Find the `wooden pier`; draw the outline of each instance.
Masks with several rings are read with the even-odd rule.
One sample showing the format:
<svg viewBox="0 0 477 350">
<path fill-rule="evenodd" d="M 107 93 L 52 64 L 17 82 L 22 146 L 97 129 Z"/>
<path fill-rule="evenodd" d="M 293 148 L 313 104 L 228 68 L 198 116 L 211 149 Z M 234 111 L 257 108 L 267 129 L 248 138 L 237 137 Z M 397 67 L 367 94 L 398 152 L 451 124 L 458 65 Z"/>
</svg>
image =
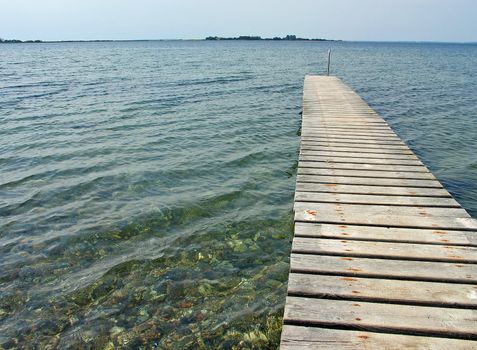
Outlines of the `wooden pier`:
<svg viewBox="0 0 477 350">
<path fill-rule="evenodd" d="M 448 349 L 452 350 L 477 349 L 477 224 L 376 112 L 372 109 L 354 92 L 336 77 L 306 76 L 304 90 L 301 144 L 295 198 L 295 230 L 281 344 L 281 349 Z"/>
</svg>

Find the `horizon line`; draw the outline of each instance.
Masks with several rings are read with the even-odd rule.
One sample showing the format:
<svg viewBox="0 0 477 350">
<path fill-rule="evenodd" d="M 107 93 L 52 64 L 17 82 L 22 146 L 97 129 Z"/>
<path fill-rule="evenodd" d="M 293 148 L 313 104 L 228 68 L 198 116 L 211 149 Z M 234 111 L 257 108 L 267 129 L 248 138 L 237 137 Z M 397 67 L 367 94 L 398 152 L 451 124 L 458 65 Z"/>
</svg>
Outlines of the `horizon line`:
<svg viewBox="0 0 477 350">
<path fill-rule="evenodd" d="M 264 38 L 254 40 L 240 39 L 237 37 L 230 37 L 235 39 L 231 40 L 208 40 L 205 38 L 178 38 L 146 39 L 69 39 L 53 40 L 31 39 L 9 39 L 1 38 L 7 41 L 6 43 L 14 44 L 14 42 L 7 42 L 10 40 L 21 40 L 17 43 L 58 43 L 103 42 L 138 42 L 161 41 L 240 41 L 285 41 L 318 42 L 351 42 L 374 43 L 431 43 L 454 44 L 477 44 L 477 41 L 453 41 L 431 40 L 408 40 L 404 39 L 396 40 L 376 40 L 332 39 L 299 38 L 295 40 L 273 40 L 273 38 L 264 37 Z M 225 38 L 230 38 L 228 37 L 222 37 Z"/>
</svg>

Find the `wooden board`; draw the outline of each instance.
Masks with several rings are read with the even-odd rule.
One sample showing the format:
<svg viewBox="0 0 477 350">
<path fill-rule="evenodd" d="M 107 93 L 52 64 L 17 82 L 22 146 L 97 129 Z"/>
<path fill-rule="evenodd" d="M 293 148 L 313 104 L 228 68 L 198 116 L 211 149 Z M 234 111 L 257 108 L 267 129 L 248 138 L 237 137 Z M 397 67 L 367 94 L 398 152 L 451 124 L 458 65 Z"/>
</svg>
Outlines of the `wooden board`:
<svg viewBox="0 0 477 350">
<path fill-rule="evenodd" d="M 420 161 L 416 159 L 392 159 L 369 157 L 364 156 L 354 157 L 356 156 L 349 157 L 345 155 L 337 156 L 327 155 L 322 152 L 322 155 L 305 155 L 301 154 L 299 157 L 299 160 L 304 161 L 316 161 L 320 162 L 341 163 L 373 164 L 401 165 L 408 165 L 412 166 L 423 165 Z M 428 174 L 432 175 L 431 173 Z"/>
<path fill-rule="evenodd" d="M 370 332 L 332 329 L 289 325 L 284 325 L 282 332 L 281 350 L 317 349 L 324 350 L 335 350 L 339 349 L 352 350 L 372 349 L 399 350 L 473 350 L 477 349 L 477 342 L 469 340 L 453 339 L 420 336 Z"/>
<path fill-rule="evenodd" d="M 474 265 L 465 263 L 445 262 L 437 262 L 417 260 L 404 260 L 381 258 L 352 257 L 336 255 L 324 255 L 293 253 L 291 255 L 291 272 L 328 275 L 359 277 L 369 277 L 388 280 L 391 279 L 401 280 L 430 281 L 440 282 L 459 283 L 463 284 L 467 283 L 475 285 L 477 282 L 477 272 Z"/>
<path fill-rule="evenodd" d="M 292 252 L 298 253 L 349 256 L 409 260 L 436 261 L 464 263 L 477 263 L 477 248 L 473 247 L 462 246 L 418 244 L 387 242 L 345 240 L 319 239 L 315 238 L 295 237 L 293 241 Z"/>
<path fill-rule="evenodd" d="M 404 153 L 393 153 L 377 152 L 369 153 L 371 152 L 348 151 L 347 152 L 332 150 L 334 151 L 319 149 L 320 150 L 314 149 L 301 148 L 300 154 L 304 156 L 308 155 L 319 156 L 324 156 L 336 158 L 346 157 L 349 158 L 362 158 L 385 159 L 395 159 L 418 160 L 416 156 L 412 154 Z"/>
<path fill-rule="evenodd" d="M 307 222 L 295 222 L 295 237 L 327 238 L 354 240 L 390 242 L 413 243 L 442 244 L 447 245 L 452 245 L 477 246 L 477 231 L 440 230 L 432 229 L 419 229 L 390 227 L 368 226 L 340 225 L 311 223 Z"/>
<path fill-rule="evenodd" d="M 335 146 L 327 144 L 323 145 L 306 144 L 302 144 L 301 151 L 324 151 L 331 152 L 329 151 L 337 152 L 341 152 L 345 153 L 348 152 L 352 152 L 372 154 L 393 154 L 408 155 L 412 154 L 412 151 L 405 149 L 384 149 L 380 148 L 358 147 L 343 147 Z"/>
<path fill-rule="evenodd" d="M 373 164 L 361 163 L 363 164 L 355 163 L 334 162 L 316 161 L 301 161 L 299 165 L 300 168 L 307 168 L 330 169 L 359 170 L 387 171 L 410 172 L 416 172 L 429 173 L 426 167 L 422 165 L 407 165 Z"/>
<path fill-rule="evenodd" d="M 357 177 L 349 177 L 330 175 L 332 176 L 320 175 L 305 175 L 297 174 L 297 182 L 304 183 L 338 184 L 355 185 L 382 186 L 402 187 L 409 188 L 411 191 L 415 188 L 442 188 L 442 185 L 436 180 L 415 180 L 403 179 L 381 178 Z"/>
<path fill-rule="evenodd" d="M 305 202 L 295 201 L 295 209 L 296 217 L 301 219 L 296 221 L 325 222 L 330 218 L 335 216 L 344 219 L 362 218 L 363 220 L 370 215 L 380 216 L 381 215 L 400 216 L 404 217 L 411 216 L 421 217 L 422 219 L 434 217 L 449 220 L 456 218 L 468 218 L 472 221 L 469 215 L 464 209 L 458 208 L 437 208 L 421 207 L 417 205 L 412 207 L 398 207 L 386 205 L 368 204 L 353 204 L 331 203 Z M 475 225 L 475 221 L 472 223 Z"/>
<path fill-rule="evenodd" d="M 437 197 L 445 197 L 450 198 L 451 196 L 444 188 L 424 188 L 402 187 L 385 186 L 353 185 L 331 184 L 296 182 L 296 191 L 301 192 L 312 192 L 319 193 L 323 192 L 328 193 L 366 194 L 375 195 L 386 195 L 390 196 L 394 195 L 403 196 L 414 196 Z"/>
<path fill-rule="evenodd" d="M 325 203 L 356 204 L 374 204 L 379 205 L 402 206 L 436 207 L 451 208 L 460 208 L 460 205 L 452 198 L 419 197 L 415 196 L 393 196 L 381 195 L 359 194 L 322 193 L 304 192 L 295 192 L 295 200 L 302 202 Z"/>
<path fill-rule="evenodd" d="M 284 316 L 284 322 L 289 323 L 293 322 L 318 326 L 337 326 L 372 331 L 391 332 L 400 332 L 406 334 L 422 334 L 434 336 L 462 337 L 472 339 L 477 339 L 477 309 L 461 309 L 421 306 L 377 303 L 322 299 L 288 296 Z"/>
<path fill-rule="evenodd" d="M 381 279 L 357 277 L 335 276 L 295 273 L 291 273 L 289 277 L 288 290 L 288 295 L 333 299 L 342 299 L 373 302 L 428 306 L 471 308 L 477 308 L 477 284 L 454 284 L 434 282 Z"/>
<path fill-rule="evenodd" d="M 356 170 L 350 169 L 328 168 L 317 168 L 301 167 L 299 166 L 297 173 L 301 175 L 313 175 L 332 176 L 355 177 L 387 178 L 402 179 L 423 179 L 432 180 L 436 178 L 430 173 L 426 172 L 412 172 L 377 170 Z"/>
<path fill-rule="evenodd" d="M 404 150 L 409 151 L 408 147 L 404 145 L 378 145 L 366 143 L 356 142 L 330 141 L 324 140 L 311 139 L 307 140 L 302 140 L 301 143 L 302 146 L 310 147 L 325 146 L 333 148 L 332 150 L 336 152 L 341 150 L 341 148 L 353 148 L 369 150 L 386 150 L 399 151 Z M 358 149 L 356 152 L 360 152 Z"/>
</svg>

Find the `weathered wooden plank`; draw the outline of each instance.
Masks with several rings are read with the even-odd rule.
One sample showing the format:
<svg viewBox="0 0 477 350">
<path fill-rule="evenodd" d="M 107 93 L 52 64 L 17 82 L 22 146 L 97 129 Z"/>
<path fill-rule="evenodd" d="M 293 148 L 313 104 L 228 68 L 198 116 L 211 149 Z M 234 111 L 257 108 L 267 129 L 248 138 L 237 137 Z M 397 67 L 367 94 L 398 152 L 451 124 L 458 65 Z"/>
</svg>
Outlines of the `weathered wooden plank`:
<svg viewBox="0 0 477 350">
<path fill-rule="evenodd" d="M 400 165 L 378 164 L 369 164 L 347 163 L 342 162 L 308 161 L 301 161 L 299 164 L 299 168 L 307 168 L 330 169 L 357 170 L 387 171 L 402 172 L 414 172 L 429 173 L 428 169 L 422 165 Z"/>
<path fill-rule="evenodd" d="M 339 349 L 348 350 L 378 349 L 395 350 L 477 350 L 477 342 L 470 340 L 440 338 L 408 335 L 377 333 L 372 332 L 341 330 L 302 326 L 284 325 L 282 332 L 280 350 L 314 349 L 327 350 L 335 350 Z"/>
<path fill-rule="evenodd" d="M 372 139 L 382 137 L 395 139 L 399 137 L 395 133 L 391 131 L 377 130 L 370 130 L 366 131 L 358 130 L 350 130 L 346 131 L 340 129 L 324 128 L 309 127 L 302 130 L 302 135 L 331 135 L 344 136 L 348 135 L 354 137 L 364 136 Z"/>
<path fill-rule="evenodd" d="M 325 146 L 335 148 L 339 150 L 338 148 L 355 148 L 359 149 L 382 150 L 394 150 L 396 151 L 405 150 L 409 151 L 409 148 L 405 145 L 380 145 L 365 143 L 365 144 L 357 142 L 330 141 L 311 139 L 313 140 L 307 140 L 301 139 L 301 145 L 309 147 L 312 146 Z"/>
<path fill-rule="evenodd" d="M 362 257 L 387 259 L 416 260 L 467 263 L 477 263 L 477 248 L 462 246 L 419 244 L 387 242 L 344 240 L 297 237 L 293 239 L 292 252 L 298 253 Z"/>
<path fill-rule="evenodd" d="M 295 192 L 295 200 L 302 202 L 331 203 L 356 204 L 375 204 L 380 205 L 403 206 L 436 207 L 451 208 L 460 208 L 460 205 L 452 198 L 419 197 L 413 196 L 395 196 L 379 195 L 357 194 L 324 193 L 303 192 Z"/>
<path fill-rule="evenodd" d="M 469 214 L 464 209 L 456 208 L 433 208 L 414 206 L 416 207 L 396 207 L 385 205 L 348 204 L 332 203 L 312 203 L 295 201 L 295 208 L 298 212 L 303 210 L 307 212 L 303 214 L 310 216 L 310 221 L 316 221 L 328 215 L 343 215 L 345 218 L 347 214 L 359 216 L 360 215 L 393 215 L 400 216 L 415 215 L 423 218 L 437 217 L 441 217 L 448 220 L 458 218 L 466 218 L 471 219 Z M 311 211 L 315 213 L 310 213 Z"/>
<path fill-rule="evenodd" d="M 412 154 L 385 154 L 387 153 L 375 154 L 376 153 L 371 154 L 358 152 L 348 152 L 346 153 L 334 151 L 320 150 L 313 150 L 301 149 L 299 153 L 303 156 L 318 156 L 327 157 L 331 160 L 336 157 L 336 161 L 340 161 L 341 158 L 366 158 L 383 160 L 387 159 L 398 160 L 419 160 L 416 156 Z"/>
<path fill-rule="evenodd" d="M 384 171 L 362 170 L 350 170 L 334 168 L 306 168 L 298 167 L 298 174 L 303 175 L 312 175 L 335 176 L 363 177 L 382 178 L 407 179 L 425 179 L 432 180 L 436 178 L 430 173 L 428 172 L 410 172 Z"/>
<path fill-rule="evenodd" d="M 300 297 L 287 297 L 284 318 L 285 323 L 297 322 L 305 324 L 348 327 L 356 329 L 371 331 L 375 330 L 413 334 L 437 335 L 453 337 L 457 336 L 477 339 L 477 310 L 455 309 L 423 306 L 387 304 L 363 302 L 320 299 Z"/>
<path fill-rule="evenodd" d="M 456 230 L 475 230 L 477 227 L 476 221 L 470 217 L 464 209 L 450 208 L 408 207 L 369 205 L 346 204 L 295 202 L 295 221 L 304 222 L 316 222 L 332 224 L 359 225 L 397 227 L 414 228 L 424 228 Z"/>
<path fill-rule="evenodd" d="M 475 264 L 441 262 L 398 260 L 374 258 L 303 254 L 296 253 L 292 253 L 290 264 L 291 272 L 322 274 L 347 276 L 358 277 L 367 277 L 387 279 L 433 281 L 453 283 L 469 283 L 473 284 L 477 283 L 477 269 Z"/>
<path fill-rule="evenodd" d="M 409 150 L 409 147 L 402 143 L 383 144 L 376 142 L 365 142 L 349 140 L 328 140 L 309 138 L 301 138 L 301 145 L 312 146 L 323 146 L 334 147 L 338 148 L 341 147 L 345 147 L 366 148 L 378 150 Z"/>
<path fill-rule="evenodd" d="M 375 147 L 374 148 L 364 147 L 335 147 L 331 145 L 325 144 L 321 145 L 311 144 L 306 143 L 301 145 L 301 151 L 307 150 L 312 151 L 322 151 L 343 153 L 352 152 L 358 153 L 375 154 L 404 154 L 409 155 L 413 153 L 408 149 L 402 148 L 404 149 L 383 149 Z"/>
<path fill-rule="evenodd" d="M 379 137 L 389 137 L 395 139 L 399 137 L 391 130 L 388 131 L 380 129 L 381 130 L 348 130 L 328 128 L 310 127 L 306 128 L 301 131 L 311 134 L 316 135 L 335 135 L 344 136 L 348 135 L 353 137 L 358 136 L 363 136 L 372 138 Z"/>
<path fill-rule="evenodd" d="M 388 227 L 364 226 L 344 225 L 322 224 L 302 222 L 297 222 L 295 225 L 295 236 L 322 238 L 327 238 L 378 241 L 390 241 L 408 243 L 420 243 L 437 244 L 456 245 L 477 246 L 477 231 L 466 231 L 423 229 L 402 228 Z"/>
<path fill-rule="evenodd" d="M 345 163 L 368 164 L 377 164 L 400 165 L 408 165 L 412 166 L 423 165 L 419 160 L 415 159 L 387 159 L 367 157 L 347 157 L 343 156 L 341 157 L 337 157 L 322 155 L 307 155 L 299 154 L 299 161 L 308 161 L 336 163 Z"/>
<path fill-rule="evenodd" d="M 378 133 L 382 132 L 391 133 L 395 134 L 393 130 L 389 126 L 385 125 L 369 126 L 370 125 L 362 126 L 364 125 L 358 126 L 348 125 L 344 126 L 338 123 L 334 124 L 324 123 L 309 123 L 305 124 L 301 124 L 303 128 L 309 130 L 332 131 L 343 131 L 347 132 L 354 131 L 359 132 L 374 133 Z"/>
<path fill-rule="evenodd" d="M 319 183 L 310 183 L 296 182 L 296 191 L 302 192 L 331 193 L 363 194 L 376 195 L 387 195 L 410 196 L 444 197 L 452 197 L 444 188 L 423 188 L 401 187 L 358 185 L 323 184 Z"/>
<path fill-rule="evenodd" d="M 359 141 L 363 140 L 376 141 L 382 141 L 391 142 L 402 143 L 401 139 L 396 136 L 373 136 L 351 135 L 347 135 L 338 133 L 320 132 L 322 133 L 314 132 L 310 132 L 302 129 L 301 135 L 302 137 L 319 139 L 326 138 L 332 138 L 346 140 L 350 140 Z"/>
<path fill-rule="evenodd" d="M 381 178 L 346 177 L 342 176 L 307 175 L 297 174 L 297 182 L 306 183 L 338 184 L 357 185 L 380 186 L 406 187 L 413 188 L 442 188 L 442 185 L 436 180 L 413 180 L 403 179 Z"/>
<path fill-rule="evenodd" d="M 346 127 L 362 129 L 373 128 L 384 128 L 389 127 L 385 122 L 381 121 L 377 121 L 355 120 L 335 120 L 331 119 L 323 120 L 321 117 L 316 119 L 304 119 L 302 122 L 302 129 L 313 127 Z"/>
<path fill-rule="evenodd" d="M 330 142 L 353 143 L 369 144 L 378 145 L 397 145 L 406 146 L 402 141 L 386 140 L 370 140 L 362 139 L 358 140 L 350 138 L 341 138 L 337 137 L 325 136 L 317 138 L 318 137 L 311 137 L 304 134 L 301 139 L 303 141 L 315 141 Z"/>
<path fill-rule="evenodd" d="M 299 273 L 291 273 L 289 277 L 288 288 L 288 295 L 339 299 L 356 300 L 391 303 L 464 308 L 477 308 L 477 284 L 455 284 L 431 282 L 381 279 L 307 274 Z"/>
</svg>

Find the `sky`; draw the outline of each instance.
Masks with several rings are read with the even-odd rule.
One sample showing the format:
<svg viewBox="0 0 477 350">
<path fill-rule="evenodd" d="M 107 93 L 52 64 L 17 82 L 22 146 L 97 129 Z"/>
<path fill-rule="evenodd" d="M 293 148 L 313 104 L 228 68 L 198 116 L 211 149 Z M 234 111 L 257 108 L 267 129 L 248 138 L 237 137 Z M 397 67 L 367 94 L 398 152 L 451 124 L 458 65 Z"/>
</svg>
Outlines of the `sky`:
<svg viewBox="0 0 477 350">
<path fill-rule="evenodd" d="M 0 37 L 11 39 L 72 40 L 119 39 L 199 39 L 209 36 L 259 35 L 263 37 L 283 36 L 291 33 L 301 37 L 365 41 L 420 41 L 477 42 L 477 0 L 0 0 Z"/>
</svg>

